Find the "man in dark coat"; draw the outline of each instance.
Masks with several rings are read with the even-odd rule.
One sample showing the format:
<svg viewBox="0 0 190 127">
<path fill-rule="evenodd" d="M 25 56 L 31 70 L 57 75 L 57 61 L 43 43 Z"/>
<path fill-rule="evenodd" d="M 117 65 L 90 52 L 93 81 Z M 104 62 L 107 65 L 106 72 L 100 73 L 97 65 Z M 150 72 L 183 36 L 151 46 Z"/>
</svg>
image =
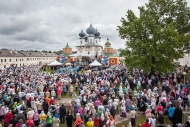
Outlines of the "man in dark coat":
<svg viewBox="0 0 190 127">
<path fill-rule="evenodd" d="M 10 124 L 14 125 L 12 126 L 15 127 L 18 122 L 17 118 L 16 120 L 17 115 L 13 115 L 15 116 L 11 119 Z"/>
<path fill-rule="evenodd" d="M 49 106 L 46 100 L 44 98 L 44 101 L 42 105 L 43 107 L 44 113 L 47 114 L 49 107 Z"/>
<path fill-rule="evenodd" d="M 133 92 L 134 90 L 135 85 L 132 79 L 130 79 L 129 82 L 130 87 Z"/>
<path fill-rule="evenodd" d="M 182 124 L 182 110 L 179 105 L 179 104 L 178 102 L 177 106 L 174 111 L 173 120 L 173 127 L 177 127 L 177 124 L 180 123 Z"/>
<path fill-rule="evenodd" d="M 60 122 L 64 124 L 65 123 L 66 109 L 63 103 L 62 105 L 59 109 L 60 113 Z"/>
<path fill-rule="evenodd" d="M 115 117 L 115 115 L 116 111 L 114 106 L 112 106 L 110 112 L 110 113 L 113 117 L 114 119 Z"/>
</svg>

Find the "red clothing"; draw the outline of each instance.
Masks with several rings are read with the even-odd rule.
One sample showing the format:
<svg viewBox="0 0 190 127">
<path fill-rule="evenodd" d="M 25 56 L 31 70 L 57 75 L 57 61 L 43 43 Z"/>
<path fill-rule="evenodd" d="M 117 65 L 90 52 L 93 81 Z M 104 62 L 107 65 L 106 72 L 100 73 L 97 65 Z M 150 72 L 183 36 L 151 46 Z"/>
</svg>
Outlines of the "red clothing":
<svg viewBox="0 0 190 127">
<path fill-rule="evenodd" d="M 5 114 L 4 121 L 5 123 L 9 123 L 13 116 L 11 112 L 9 112 Z"/>
<path fill-rule="evenodd" d="M 74 125 L 76 125 L 81 126 L 82 122 L 82 120 L 79 116 L 79 119 L 78 117 L 74 123 Z"/>
<path fill-rule="evenodd" d="M 94 125 L 99 125 L 100 119 L 99 118 L 95 118 L 94 121 Z"/>
<path fill-rule="evenodd" d="M 62 91 L 59 87 L 57 90 L 57 94 L 60 95 L 61 95 Z"/>
<path fill-rule="evenodd" d="M 34 120 L 30 119 L 26 122 L 26 126 L 29 127 L 34 127 L 35 126 L 33 121 Z"/>
<path fill-rule="evenodd" d="M 50 100 L 50 105 L 54 103 L 55 105 L 55 100 L 53 99 Z"/>
<path fill-rule="evenodd" d="M 169 84 L 172 85 L 173 83 L 172 79 L 170 79 Z"/>
<path fill-rule="evenodd" d="M 163 112 L 163 106 L 159 105 L 157 108 L 157 112 L 160 113 L 158 112 Z"/>
<path fill-rule="evenodd" d="M 143 127 L 150 127 L 150 124 L 145 122 L 140 126 Z"/>
<path fill-rule="evenodd" d="M 186 95 L 187 95 L 187 88 L 185 87 L 184 86 L 184 90 L 183 90 Z"/>
</svg>

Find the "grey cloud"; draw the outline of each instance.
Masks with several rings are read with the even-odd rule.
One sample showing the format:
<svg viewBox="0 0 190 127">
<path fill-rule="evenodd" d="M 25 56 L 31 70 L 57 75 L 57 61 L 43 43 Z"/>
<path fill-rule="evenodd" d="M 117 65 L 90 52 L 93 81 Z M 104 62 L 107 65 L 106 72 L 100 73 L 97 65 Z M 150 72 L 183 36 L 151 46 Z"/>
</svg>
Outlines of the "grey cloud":
<svg viewBox="0 0 190 127">
<path fill-rule="evenodd" d="M 16 0 L 6 1 L 0 0 L 0 39 L 0 43 L 2 47 L 8 48 L 30 50 L 28 49 L 47 50 L 61 50 L 66 45 L 67 41 L 71 47 L 76 50 L 75 46 L 79 44 L 79 37 L 78 35 L 82 28 L 85 33 L 87 27 L 88 29 L 91 20 L 94 27 L 97 28 L 100 33 L 102 38 L 101 41 L 102 47 L 106 41 L 107 37 L 109 38 L 111 43 L 114 48 L 119 48 L 125 46 L 125 41 L 121 39 L 118 35 L 117 26 L 121 24 L 120 21 L 121 17 L 125 17 L 127 10 L 130 9 L 134 11 L 138 16 L 138 6 L 144 5 L 148 0 L 105 0 L 101 1 L 93 0 L 58 0 L 54 1 L 50 0 L 31 0 L 33 1 L 25 0 Z"/>
<path fill-rule="evenodd" d="M 29 28 L 36 26 L 36 24 L 39 22 L 35 19 L 31 19 L 27 17 L 28 18 L 22 17 L 11 17 L 9 18 L 5 17 L 7 18 L 2 19 L 4 18 L 0 18 L 2 22 L 0 24 L 0 34 L 6 35 L 10 35 L 14 34 L 18 32 L 23 32 L 27 30 Z"/>
</svg>

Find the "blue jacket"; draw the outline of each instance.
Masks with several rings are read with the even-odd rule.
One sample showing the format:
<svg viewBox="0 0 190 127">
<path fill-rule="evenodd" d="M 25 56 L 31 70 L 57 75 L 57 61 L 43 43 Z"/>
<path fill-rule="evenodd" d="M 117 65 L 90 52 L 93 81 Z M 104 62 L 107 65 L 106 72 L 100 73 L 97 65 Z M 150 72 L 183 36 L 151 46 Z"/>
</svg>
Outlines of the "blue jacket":
<svg viewBox="0 0 190 127">
<path fill-rule="evenodd" d="M 168 109 L 168 113 L 169 117 L 173 117 L 175 109 L 175 107 L 171 107 Z"/>
</svg>

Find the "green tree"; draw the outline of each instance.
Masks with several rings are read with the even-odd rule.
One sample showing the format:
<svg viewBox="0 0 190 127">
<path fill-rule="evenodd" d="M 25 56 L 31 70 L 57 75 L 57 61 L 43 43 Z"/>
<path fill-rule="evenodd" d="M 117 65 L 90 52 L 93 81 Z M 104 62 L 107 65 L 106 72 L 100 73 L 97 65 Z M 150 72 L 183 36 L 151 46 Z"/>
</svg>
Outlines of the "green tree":
<svg viewBox="0 0 190 127">
<path fill-rule="evenodd" d="M 121 52 L 125 49 L 120 48 L 119 47 L 118 52 Z"/>
<path fill-rule="evenodd" d="M 54 53 L 56 53 L 58 55 L 63 54 L 63 51 L 61 50 L 57 51 L 54 51 Z"/>
<path fill-rule="evenodd" d="M 156 71 L 159 72 L 167 72 L 172 70 L 176 67 L 174 61 L 179 59 L 183 57 L 185 53 L 189 51 L 190 33 L 189 35 L 190 29 L 190 10 L 187 6 L 187 2 L 183 0 L 149 0 L 149 2 L 143 6 L 139 7 L 139 16 L 136 16 L 132 10 L 128 10 L 125 18 L 121 18 L 121 26 L 118 27 L 119 34 L 121 38 L 126 40 L 126 48 L 122 51 L 120 55 L 126 57 L 125 62 L 129 67 L 130 70 L 136 67 L 142 68 L 146 72 L 152 71 L 152 73 Z"/>
</svg>

